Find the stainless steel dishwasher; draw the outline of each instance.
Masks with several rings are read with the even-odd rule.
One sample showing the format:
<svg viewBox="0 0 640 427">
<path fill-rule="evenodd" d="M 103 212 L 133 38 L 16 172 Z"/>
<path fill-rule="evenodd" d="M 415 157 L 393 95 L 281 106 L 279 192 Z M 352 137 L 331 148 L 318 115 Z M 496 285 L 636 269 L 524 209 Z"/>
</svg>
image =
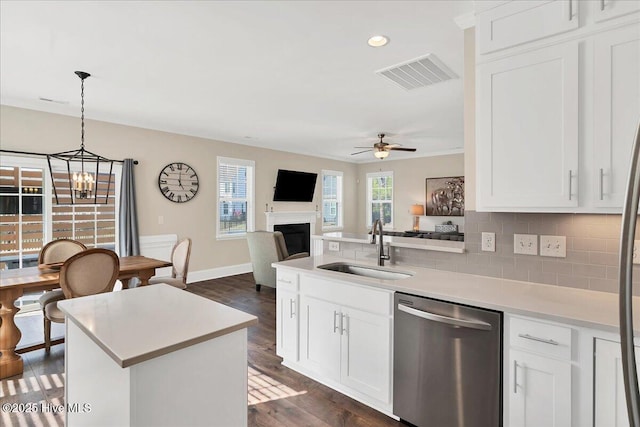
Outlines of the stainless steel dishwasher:
<svg viewBox="0 0 640 427">
<path fill-rule="evenodd" d="M 422 427 L 497 427 L 502 425 L 502 401 L 501 397 L 502 371 L 502 313 L 396 292 L 394 302 L 394 362 L 393 413 L 406 422 Z"/>
</svg>

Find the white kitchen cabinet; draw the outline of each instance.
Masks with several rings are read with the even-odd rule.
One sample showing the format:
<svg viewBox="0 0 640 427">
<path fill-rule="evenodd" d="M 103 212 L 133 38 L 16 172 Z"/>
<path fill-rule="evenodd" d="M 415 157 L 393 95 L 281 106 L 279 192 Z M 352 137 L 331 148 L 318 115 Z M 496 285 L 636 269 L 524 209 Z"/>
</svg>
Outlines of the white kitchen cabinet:
<svg viewBox="0 0 640 427">
<path fill-rule="evenodd" d="M 633 0 L 599 0 L 590 3 L 595 6 L 594 21 L 596 22 L 600 22 L 625 15 L 640 11 L 640 2 Z"/>
<path fill-rule="evenodd" d="M 298 296 L 297 292 L 283 289 L 277 289 L 276 311 L 278 316 L 277 321 L 277 329 L 278 333 L 276 343 L 276 354 L 283 358 L 294 360 L 298 361 L 298 332 L 299 328 L 298 317 Z"/>
<path fill-rule="evenodd" d="M 571 426 L 571 363 L 517 350 L 510 350 L 510 375 L 511 383 L 508 388 L 509 392 L 509 427 L 558 427 Z"/>
<path fill-rule="evenodd" d="M 352 389 L 383 402 L 390 402 L 391 354 L 391 319 L 387 316 L 375 314 L 308 296 L 302 295 L 300 300 L 302 312 L 301 321 L 301 348 L 300 363 L 308 369 L 326 378 L 335 380 Z"/>
<path fill-rule="evenodd" d="M 595 343 L 595 384 L 594 393 L 595 427 L 625 427 L 629 425 L 625 397 L 622 368 L 620 343 L 596 338 Z M 640 347 L 636 346 L 636 363 L 640 365 Z"/>
<path fill-rule="evenodd" d="M 346 394 L 387 413 L 391 413 L 392 343 L 392 291 L 350 284 L 309 275 L 301 275 L 299 279 L 298 310 L 299 340 L 297 344 L 298 353 L 281 351 L 286 365 Z M 293 296 L 283 292 L 277 299 L 284 309 L 285 316 L 289 312 L 285 306 Z M 277 336 L 285 343 L 283 331 L 287 323 L 278 321 Z"/>
<path fill-rule="evenodd" d="M 512 1 L 478 12 L 476 32 L 477 48 L 476 113 L 477 211 L 535 212 L 620 213 L 626 182 L 630 150 L 640 113 L 640 12 L 640 1 L 596 0 L 582 2 L 538 1 Z"/>
<path fill-rule="evenodd" d="M 302 313 L 301 320 L 301 345 L 300 363 L 308 369 L 325 378 L 338 380 L 340 376 L 340 365 L 341 361 L 340 352 L 342 330 L 341 325 L 341 314 L 340 305 L 303 295 L 300 300 Z"/>
<path fill-rule="evenodd" d="M 595 145 L 593 176 L 598 177 L 594 181 L 594 205 L 600 207 L 613 207 L 622 208 L 632 146 L 640 115 L 640 29 L 637 25 L 632 25 L 597 35 L 594 39 L 594 116 L 593 124 Z M 633 4 L 637 9 L 640 2 L 614 2 L 606 7 L 619 7 L 619 3 Z"/>
<path fill-rule="evenodd" d="M 543 208 L 574 207 L 578 205 L 578 170 L 579 46 L 576 41 L 558 45 L 517 55 L 480 65 L 477 71 L 477 152 L 478 210 L 509 210 L 515 208 Z"/>
<path fill-rule="evenodd" d="M 387 316 L 381 316 L 352 308 L 344 307 L 342 312 L 341 373 L 341 382 L 346 385 L 384 402 L 390 402 L 391 369 L 391 319 Z"/>
<path fill-rule="evenodd" d="M 572 426 L 572 370 L 574 359 L 574 338 L 577 342 L 577 331 L 567 325 L 516 316 L 507 316 L 505 324 L 506 373 L 503 391 L 507 414 L 505 418 L 509 427 L 568 427 Z M 577 419 L 582 419 L 578 414 Z"/>
<path fill-rule="evenodd" d="M 580 23 L 577 14 L 578 1 L 574 0 L 538 0 L 534 1 L 514 1 L 496 8 L 490 9 L 478 15 L 477 20 L 477 30 L 476 34 L 479 54 L 485 54 L 513 46 L 577 29 Z M 539 24 L 544 21 L 544 25 Z"/>
<path fill-rule="evenodd" d="M 282 269 L 278 269 L 276 283 L 276 354 L 285 359 L 296 361 L 299 359 L 299 307 L 298 284 L 298 274 L 292 271 Z"/>
</svg>

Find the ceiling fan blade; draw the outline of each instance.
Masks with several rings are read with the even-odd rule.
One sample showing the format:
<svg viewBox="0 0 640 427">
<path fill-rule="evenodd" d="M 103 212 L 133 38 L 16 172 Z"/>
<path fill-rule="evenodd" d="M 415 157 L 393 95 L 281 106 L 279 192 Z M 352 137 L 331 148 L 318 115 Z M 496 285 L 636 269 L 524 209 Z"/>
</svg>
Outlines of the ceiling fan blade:
<svg viewBox="0 0 640 427">
<path fill-rule="evenodd" d="M 351 155 L 355 155 L 371 151 L 371 149 L 366 149 L 368 150 L 358 151 L 360 152 L 351 153 Z"/>
<path fill-rule="evenodd" d="M 391 147 L 387 147 L 385 148 L 389 150 L 400 151 L 415 152 L 416 150 L 416 148 L 409 148 Z"/>
<path fill-rule="evenodd" d="M 371 149 L 371 146 L 356 146 L 354 147 L 352 148 L 366 148 Z"/>
</svg>

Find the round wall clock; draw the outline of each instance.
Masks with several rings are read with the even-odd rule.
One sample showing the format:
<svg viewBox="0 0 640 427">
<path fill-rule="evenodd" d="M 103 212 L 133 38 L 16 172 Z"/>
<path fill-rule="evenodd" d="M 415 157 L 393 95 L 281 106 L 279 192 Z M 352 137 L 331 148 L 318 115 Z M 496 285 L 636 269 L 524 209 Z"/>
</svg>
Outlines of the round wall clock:
<svg viewBox="0 0 640 427">
<path fill-rule="evenodd" d="M 199 187 L 199 183 L 197 174 L 193 168 L 186 164 L 181 162 L 175 162 L 169 164 L 163 168 L 158 177 L 158 185 L 160 190 L 164 197 L 173 202 L 178 203 L 186 202 L 195 197 Z"/>
</svg>

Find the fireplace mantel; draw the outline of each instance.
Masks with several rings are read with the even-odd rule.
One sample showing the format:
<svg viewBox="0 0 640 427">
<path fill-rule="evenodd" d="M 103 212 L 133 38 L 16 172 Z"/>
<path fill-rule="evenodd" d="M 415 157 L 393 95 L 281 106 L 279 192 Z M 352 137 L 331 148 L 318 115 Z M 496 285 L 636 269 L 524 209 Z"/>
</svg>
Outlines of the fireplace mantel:
<svg viewBox="0 0 640 427">
<path fill-rule="evenodd" d="M 320 212 L 310 211 L 282 211 L 280 212 L 265 212 L 266 218 L 266 227 L 267 231 L 273 231 L 273 226 L 277 224 L 285 224 L 310 223 L 311 234 L 315 234 L 316 215 Z"/>
</svg>

